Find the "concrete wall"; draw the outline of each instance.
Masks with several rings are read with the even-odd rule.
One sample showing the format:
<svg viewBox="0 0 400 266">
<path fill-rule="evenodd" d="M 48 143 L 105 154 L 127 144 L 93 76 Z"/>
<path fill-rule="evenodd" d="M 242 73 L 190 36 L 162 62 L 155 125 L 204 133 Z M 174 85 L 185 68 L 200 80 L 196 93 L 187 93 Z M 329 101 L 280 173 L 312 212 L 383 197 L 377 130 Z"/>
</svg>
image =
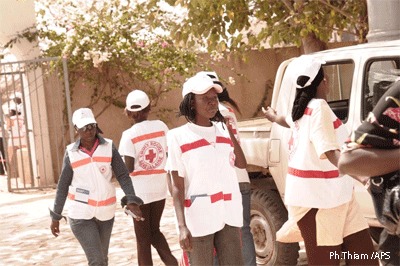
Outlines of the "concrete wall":
<svg viewBox="0 0 400 266">
<path fill-rule="evenodd" d="M 5 44 L 18 33 L 29 27 L 35 25 L 36 21 L 34 10 L 34 0 L 26 0 L 22 1 L 12 0 L 0 0 L 0 43 Z M 16 56 L 17 60 L 31 59 L 38 56 L 39 52 L 38 48 L 33 46 L 32 44 L 27 41 L 22 41 L 13 46 L 10 52 Z"/>
<path fill-rule="evenodd" d="M 267 98 L 264 104 L 269 104 L 272 94 L 272 87 L 274 80 L 276 71 L 280 63 L 287 59 L 300 54 L 299 48 L 283 48 L 279 49 L 260 51 L 253 51 L 248 54 L 248 58 L 246 62 L 238 58 L 231 58 L 230 60 L 222 61 L 212 70 L 217 72 L 220 78 L 224 80 L 231 96 L 239 105 L 242 115 L 238 115 L 238 119 L 244 119 L 252 117 L 257 111 L 257 106 L 259 106 L 266 90 L 269 89 Z M 132 122 L 123 114 L 123 110 L 112 106 L 99 116 L 97 120 L 106 137 L 113 139 L 118 146 L 122 131 L 130 127 Z M 157 107 L 153 108 L 154 112 L 162 108 L 174 109 L 168 116 L 166 123 L 171 128 L 181 125 L 187 121 L 183 117 L 177 118 L 176 115 L 180 103 L 182 99 L 181 93 L 181 89 L 175 89 L 166 94 L 164 98 L 160 101 Z M 72 108 L 73 111 L 83 106 L 88 106 L 91 90 L 86 87 L 87 85 L 80 83 L 73 89 Z M 104 106 L 101 104 L 94 107 L 94 112 L 96 116 Z M 234 77 L 236 85 L 229 85 L 227 81 L 230 76 Z M 150 119 L 158 119 L 153 114 Z M 234 67 L 235 71 L 230 70 Z M 137 88 L 145 90 L 145 88 Z"/>
<path fill-rule="evenodd" d="M 231 96 L 238 104 L 242 114 L 237 116 L 239 120 L 249 119 L 255 116 L 262 116 L 259 107 L 269 105 L 272 97 L 272 88 L 274 81 L 276 72 L 281 62 L 292 57 L 301 55 L 301 49 L 294 47 L 288 47 L 286 48 L 270 49 L 262 51 L 252 51 L 247 54 L 247 60 L 243 61 L 237 57 L 231 57 L 229 60 L 221 61 L 213 70 L 217 72 L 220 78 L 227 81 L 230 75 L 235 78 L 236 84 L 230 85 L 225 82 Z M 128 118 L 123 115 L 123 110 L 112 106 L 99 116 L 98 115 L 97 120 L 106 137 L 113 139 L 118 147 L 122 131 L 130 127 L 132 122 Z M 161 108 L 169 108 L 173 109 L 166 122 L 170 129 L 185 123 L 186 121 L 183 117 L 177 118 L 176 115 L 182 98 L 181 93 L 181 89 L 171 90 L 160 102 L 158 106 L 152 111 L 156 111 Z M 91 90 L 81 83 L 74 90 L 72 102 L 72 110 L 88 105 Z M 354 44 L 349 42 L 347 43 L 341 43 L 329 44 L 329 48 L 332 48 Z M 95 116 L 103 109 L 103 105 L 98 105 L 94 107 Z M 150 119 L 158 119 L 153 114 Z M 234 71 L 230 70 L 234 67 Z M 139 88 L 144 90 L 146 88 Z"/>
<path fill-rule="evenodd" d="M 367 0 L 368 13 L 368 17 L 369 31 L 367 36 L 368 42 L 376 41 L 395 40 L 400 38 L 400 0 Z"/>
</svg>

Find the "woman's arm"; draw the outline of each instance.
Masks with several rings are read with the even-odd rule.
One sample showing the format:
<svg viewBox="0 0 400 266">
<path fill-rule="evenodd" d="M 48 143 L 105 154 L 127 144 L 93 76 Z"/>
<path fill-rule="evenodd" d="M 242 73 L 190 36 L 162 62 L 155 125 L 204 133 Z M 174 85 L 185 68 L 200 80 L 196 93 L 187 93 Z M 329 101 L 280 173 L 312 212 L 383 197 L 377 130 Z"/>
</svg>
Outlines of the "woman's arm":
<svg viewBox="0 0 400 266">
<path fill-rule="evenodd" d="M 325 154 L 327 158 L 334 166 L 338 167 L 338 163 L 340 155 L 340 151 L 338 150 L 332 150 L 325 152 Z"/>
<path fill-rule="evenodd" d="M 53 208 L 53 210 L 50 210 L 51 222 L 50 228 L 52 233 L 56 238 L 60 234 L 59 221 L 63 218 L 62 213 L 68 193 L 69 187 L 72 181 L 73 176 L 73 172 L 68 155 L 67 150 L 64 155 L 63 164 L 61 174 L 58 182 L 56 196 Z"/>
<path fill-rule="evenodd" d="M 400 149 L 394 149 L 386 150 L 388 149 L 365 148 L 357 148 L 359 149 L 350 150 L 342 153 L 339 160 L 338 167 L 340 172 L 351 175 L 370 176 L 374 176 L 383 175 L 400 169 Z"/>
<path fill-rule="evenodd" d="M 283 127 L 290 128 L 290 126 L 288 125 L 284 116 L 279 116 L 275 110 L 270 107 L 267 107 L 266 111 L 263 107 L 262 110 L 263 112 L 265 117 L 272 122 L 276 122 L 278 124 Z"/>
<path fill-rule="evenodd" d="M 73 172 L 67 151 L 66 150 L 64 157 L 62 169 L 58 182 L 57 187 L 56 196 L 52 213 L 51 214 L 53 220 L 59 220 L 62 218 L 61 214 L 63 210 L 68 193 L 69 187 L 71 185 L 73 176 Z"/>
<path fill-rule="evenodd" d="M 229 134 L 234 146 L 235 160 L 235 166 L 239 168 L 244 169 L 247 167 L 247 162 L 244 153 L 232 131 L 232 126 L 228 120 L 226 124 L 228 129 Z"/>
<path fill-rule="evenodd" d="M 185 187 L 184 178 L 179 176 L 177 171 L 171 171 L 172 181 L 172 193 L 175 211 L 178 223 L 179 231 L 179 239 L 180 245 L 182 249 L 190 251 L 192 248 L 191 239 L 192 237 L 190 232 L 186 225 L 184 211 L 185 191 Z"/>
<path fill-rule="evenodd" d="M 325 154 L 328 159 L 331 163 L 337 167 L 339 163 L 340 157 L 341 156 L 339 150 L 330 150 L 332 151 L 325 152 Z M 352 174 L 348 173 L 343 173 L 339 168 L 339 172 L 342 174 L 347 174 L 351 176 L 354 179 L 360 182 L 365 185 L 367 182 L 369 178 L 364 177 L 366 176 Z"/>
<path fill-rule="evenodd" d="M 127 168 L 130 174 L 131 173 L 135 170 L 134 169 L 135 159 L 132 157 L 125 155 L 124 156 L 124 161 Z"/>
</svg>

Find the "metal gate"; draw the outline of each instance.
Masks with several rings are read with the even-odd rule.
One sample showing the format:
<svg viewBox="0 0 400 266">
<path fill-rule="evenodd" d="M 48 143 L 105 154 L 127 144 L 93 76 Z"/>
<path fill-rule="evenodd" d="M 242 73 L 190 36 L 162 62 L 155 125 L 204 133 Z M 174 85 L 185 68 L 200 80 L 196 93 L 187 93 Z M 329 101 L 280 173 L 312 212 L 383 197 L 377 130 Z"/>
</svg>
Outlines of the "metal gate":
<svg viewBox="0 0 400 266">
<path fill-rule="evenodd" d="M 52 58 L 0 63 L 0 121 L 1 125 L 0 146 L 0 176 L 3 190 L 5 185 L 8 191 L 13 191 L 51 187 L 55 187 L 60 173 L 65 147 L 73 138 L 73 129 L 70 125 L 71 117 L 71 106 L 66 59 Z"/>
</svg>

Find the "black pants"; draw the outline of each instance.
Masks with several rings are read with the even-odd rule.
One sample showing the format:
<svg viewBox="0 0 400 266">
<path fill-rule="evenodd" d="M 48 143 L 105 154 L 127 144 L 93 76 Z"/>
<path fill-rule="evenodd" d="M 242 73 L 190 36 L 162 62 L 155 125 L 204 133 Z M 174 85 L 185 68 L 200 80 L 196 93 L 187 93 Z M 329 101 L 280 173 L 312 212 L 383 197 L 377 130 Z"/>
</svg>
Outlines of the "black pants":
<svg viewBox="0 0 400 266">
<path fill-rule="evenodd" d="M 4 175 L 5 173 L 4 165 L 6 164 L 4 149 L 3 143 L 3 139 L 1 136 L 0 141 L 0 150 L 1 154 L 0 161 L 0 175 Z"/>
<path fill-rule="evenodd" d="M 176 259 L 172 254 L 166 239 L 160 230 L 160 222 L 161 218 L 165 205 L 166 200 L 164 199 L 159 201 L 148 203 L 140 206 L 144 220 L 145 221 L 138 221 L 134 220 L 134 228 L 136 236 L 137 247 L 138 265 L 153 265 L 151 251 L 151 246 L 153 246 L 157 251 L 161 259 L 165 265 L 178 265 L 178 261 Z"/>
</svg>

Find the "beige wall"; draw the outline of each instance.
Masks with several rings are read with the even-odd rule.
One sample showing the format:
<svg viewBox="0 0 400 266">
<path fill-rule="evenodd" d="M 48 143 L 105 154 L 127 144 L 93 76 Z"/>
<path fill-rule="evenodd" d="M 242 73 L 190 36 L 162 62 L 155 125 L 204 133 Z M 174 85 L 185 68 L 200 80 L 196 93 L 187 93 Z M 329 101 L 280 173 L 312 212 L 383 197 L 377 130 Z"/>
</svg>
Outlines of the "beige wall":
<svg viewBox="0 0 400 266">
<path fill-rule="evenodd" d="M 299 49 L 295 48 L 278 49 L 261 51 L 253 51 L 249 53 L 246 62 L 238 58 L 231 58 L 230 60 L 222 61 L 212 70 L 217 72 L 220 78 L 227 81 L 230 76 L 234 77 L 236 84 L 231 86 L 225 82 L 231 97 L 237 102 L 243 114 L 237 118 L 242 119 L 250 118 L 257 110 L 257 107 L 261 102 L 267 84 L 272 85 L 275 77 L 275 73 L 278 67 L 281 62 L 300 53 Z M 112 139 L 118 146 L 122 131 L 130 127 L 132 122 L 123 114 L 123 110 L 113 106 L 110 107 L 100 115 L 99 114 L 104 107 L 98 104 L 93 109 L 100 127 L 104 131 L 104 136 Z M 177 118 L 176 114 L 178 111 L 179 104 L 182 99 L 180 88 L 169 92 L 160 100 L 159 105 L 152 110 L 155 111 L 159 108 L 168 108 L 173 110 L 169 115 L 169 120 L 164 122 L 171 128 L 181 125 L 186 122 L 183 117 Z M 72 111 L 88 105 L 91 90 L 86 88 L 84 84 L 80 84 L 73 89 L 72 104 Z M 269 92 L 266 105 L 270 100 L 273 91 Z M 153 115 L 150 115 L 150 119 L 158 118 Z M 234 71 L 230 70 L 234 67 Z"/>
<path fill-rule="evenodd" d="M 234 57 L 229 60 L 219 62 L 219 65 L 212 70 L 217 72 L 221 79 L 228 80 L 229 76 L 233 76 L 236 81 L 235 85 L 226 84 L 228 88 L 230 95 L 238 104 L 243 115 L 238 115 L 238 119 L 241 120 L 250 118 L 259 111 L 259 105 L 269 105 L 272 95 L 272 89 L 277 69 L 282 61 L 301 54 L 301 49 L 293 47 L 287 48 L 272 49 L 261 51 L 252 51 L 248 53 L 247 61 L 244 61 Z M 112 139 L 118 147 L 122 131 L 131 126 L 131 121 L 122 114 L 123 110 L 112 106 L 96 118 L 104 133 L 104 136 Z M 156 108 L 171 108 L 174 110 L 169 116 L 169 121 L 165 121 L 170 129 L 183 124 L 185 121 L 184 117 L 177 118 L 176 115 L 180 101 L 182 100 L 181 91 L 177 89 L 170 92 L 161 100 Z M 88 95 L 90 90 L 84 88 L 82 84 L 77 88 L 75 88 L 72 100 L 72 109 L 73 111 L 80 107 L 88 105 L 90 95 Z M 102 111 L 103 106 L 94 106 L 95 115 Z M 265 91 L 269 84 L 269 88 L 265 102 L 262 101 Z M 330 47 L 350 45 L 349 43 L 334 44 Z M 234 68 L 236 73 L 242 74 L 242 76 L 236 75 L 230 68 Z M 151 119 L 157 118 L 151 115 Z"/>
<path fill-rule="evenodd" d="M 34 10 L 34 0 L 26 0 L 22 1 L 12 0 L 0 0 L 0 44 L 6 44 L 10 39 L 14 38 L 16 34 L 21 32 L 25 29 L 34 25 L 35 25 L 36 21 Z M 31 59 L 39 55 L 39 50 L 34 44 L 29 42 L 25 40 L 22 40 L 14 45 L 10 51 L 10 53 L 14 55 L 19 60 Z"/>
</svg>

